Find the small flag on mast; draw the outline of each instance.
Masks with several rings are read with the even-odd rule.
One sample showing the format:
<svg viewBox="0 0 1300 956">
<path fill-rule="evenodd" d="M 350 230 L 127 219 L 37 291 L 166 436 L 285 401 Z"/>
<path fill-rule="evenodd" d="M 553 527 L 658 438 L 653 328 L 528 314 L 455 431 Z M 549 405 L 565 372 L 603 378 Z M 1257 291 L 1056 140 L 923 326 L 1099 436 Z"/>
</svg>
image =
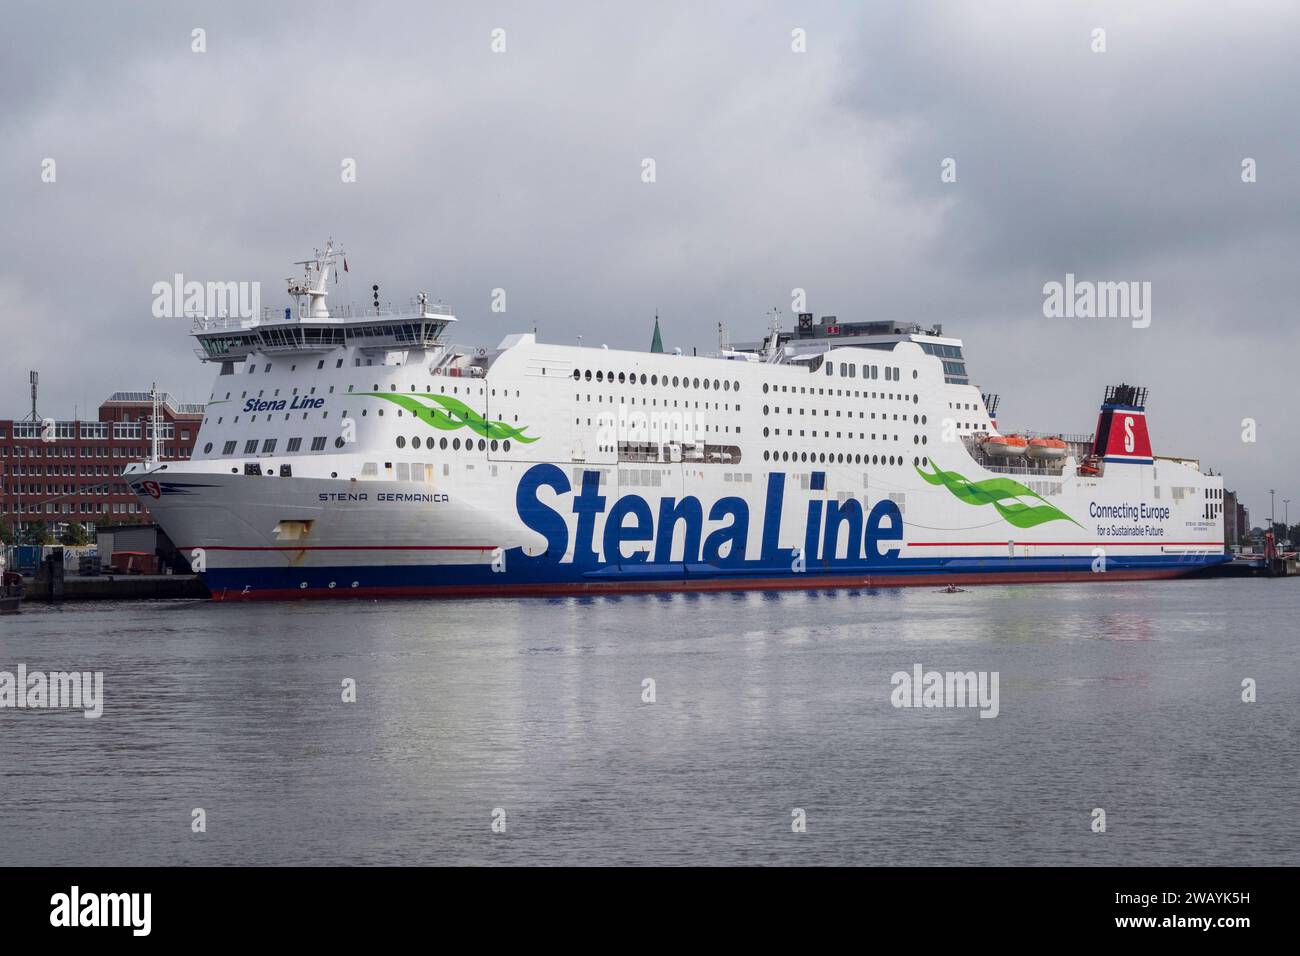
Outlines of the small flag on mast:
<svg viewBox="0 0 1300 956">
<path fill-rule="evenodd" d="M 349 271 L 347 261 L 345 256 L 344 261 L 344 271 L 347 272 Z"/>
</svg>

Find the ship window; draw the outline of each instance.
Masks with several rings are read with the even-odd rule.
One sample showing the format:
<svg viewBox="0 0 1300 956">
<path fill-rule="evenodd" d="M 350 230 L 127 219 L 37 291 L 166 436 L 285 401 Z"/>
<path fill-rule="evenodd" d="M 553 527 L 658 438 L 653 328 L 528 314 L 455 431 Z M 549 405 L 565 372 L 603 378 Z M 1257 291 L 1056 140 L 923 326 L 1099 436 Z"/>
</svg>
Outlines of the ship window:
<svg viewBox="0 0 1300 956">
<path fill-rule="evenodd" d="M 346 442 L 342 436 L 336 437 L 334 444 L 336 448 L 342 448 Z"/>
<path fill-rule="evenodd" d="M 486 441 L 483 439 L 478 439 L 478 450 L 482 451 L 486 449 Z"/>
<path fill-rule="evenodd" d="M 419 449 L 422 443 L 420 436 L 414 436 L 411 440 L 411 444 L 412 448 Z"/>
<path fill-rule="evenodd" d="M 439 445 L 440 449 L 445 450 L 448 445 L 448 439 L 444 437 L 440 439 Z"/>
<path fill-rule="evenodd" d="M 452 446 L 453 450 L 459 450 L 460 446 L 460 438 L 455 438 L 452 442 Z"/>
<path fill-rule="evenodd" d="M 573 372 L 573 378 L 578 381 L 581 377 L 581 371 L 575 368 Z"/>
<path fill-rule="evenodd" d="M 325 436 L 317 436 L 312 439 L 311 450 L 314 451 L 320 451 L 324 449 L 326 440 Z"/>
<path fill-rule="evenodd" d="M 211 452 L 213 446 L 211 442 L 205 444 L 204 449 L 204 453 L 206 454 Z"/>
<path fill-rule="evenodd" d="M 299 452 L 301 445 L 301 438 L 289 438 L 286 451 L 289 453 Z"/>
<path fill-rule="evenodd" d="M 592 373 L 589 369 L 585 371 L 584 376 L 585 380 L 589 382 L 592 380 Z"/>
<path fill-rule="evenodd" d="M 251 439 L 246 441 L 244 450 L 244 454 L 255 454 L 257 449 L 258 441 L 257 439 Z"/>
<path fill-rule="evenodd" d="M 510 451 L 511 445 L 510 440 L 504 440 L 502 445 L 503 451 L 508 452 Z"/>
<path fill-rule="evenodd" d="M 235 453 L 237 442 L 233 440 L 224 443 L 222 455 L 230 455 Z"/>
<path fill-rule="evenodd" d="M 396 444 L 398 448 L 404 448 L 406 445 L 406 440 L 404 436 L 399 435 L 396 439 Z"/>
<path fill-rule="evenodd" d="M 263 441 L 262 452 L 265 454 L 274 452 L 277 444 L 277 439 L 273 438 L 269 438 Z"/>
</svg>

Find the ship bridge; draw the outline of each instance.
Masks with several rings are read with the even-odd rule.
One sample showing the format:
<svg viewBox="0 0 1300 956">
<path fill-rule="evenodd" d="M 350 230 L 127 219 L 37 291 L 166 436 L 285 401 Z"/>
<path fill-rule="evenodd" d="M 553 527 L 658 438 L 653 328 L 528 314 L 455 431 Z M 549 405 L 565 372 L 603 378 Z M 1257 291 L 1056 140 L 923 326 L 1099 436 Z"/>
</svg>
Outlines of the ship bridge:
<svg viewBox="0 0 1300 956">
<path fill-rule="evenodd" d="M 196 316 L 190 329 L 200 346 L 195 353 L 205 361 L 243 361 L 251 354 L 307 354 L 328 352 L 341 347 L 380 351 L 435 348 L 441 346 L 445 329 L 457 320 L 446 305 L 429 301 L 429 294 L 421 291 L 405 308 L 380 308 L 378 286 L 373 286 L 374 306 L 370 308 L 345 307 L 333 312 L 326 305 L 328 278 L 342 254 L 329 243 L 311 259 L 296 263 L 305 267 L 303 279 L 290 279 L 288 291 L 297 303 L 282 310 L 264 309 L 259 316 Z"/>
</svg>

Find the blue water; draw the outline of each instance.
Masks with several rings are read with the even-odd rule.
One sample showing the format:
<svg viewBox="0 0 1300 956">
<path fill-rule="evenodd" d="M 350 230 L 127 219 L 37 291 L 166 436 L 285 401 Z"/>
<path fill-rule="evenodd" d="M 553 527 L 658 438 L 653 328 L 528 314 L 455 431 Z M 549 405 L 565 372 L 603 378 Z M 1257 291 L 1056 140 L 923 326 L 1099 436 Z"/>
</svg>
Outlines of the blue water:
<svg viewBox="0 0 1300 956">
<path fill-rule="evenodd" d="M 983 587 L 952 595 L 929 589 L 645 596 L 588 599 L 252 604 L 169 602 L 26 607 L 22 615 L 0 619 L 0 670 L 102 670 L 105 678 L 105 714 L 0 709 L 0 864 L 672 863 L 933 864 L 1300 864 L 1300 665 L 1297 644 L 1298 581 L 1218 580 Z M 998 672 L 1000 715 L 982 720 L 973 709 L 897 709 L 889 703 L 893 672 L 927 669 Z M 1258 702 L 1241 701 L 1244 678 L 1258 681 Z M 1091 832 L 1093 808 L 1106 810 L 1106 833 Z M 344 678 L 357 681 L 357 703 L 341 701 Z M 206 810 L 206 833 L 191 832 L 191 811 Z M 806 811 L 807 832 L 791 832 L 792 809 Z M 655 703 L 642 703 L 644 679 L 655 680 Z M 491 830 L 495 808 L 505 810 L 505 833 Z"/>
</svg>

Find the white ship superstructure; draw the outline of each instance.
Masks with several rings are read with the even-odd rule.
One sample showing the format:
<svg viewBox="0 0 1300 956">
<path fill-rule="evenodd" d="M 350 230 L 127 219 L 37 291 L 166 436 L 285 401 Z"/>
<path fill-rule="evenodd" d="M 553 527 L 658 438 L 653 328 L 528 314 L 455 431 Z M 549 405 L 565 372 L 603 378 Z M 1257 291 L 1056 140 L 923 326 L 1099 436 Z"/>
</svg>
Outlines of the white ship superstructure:
<svg viewBox="0 0 1300 956">
<path fill-rule="evenodd" d="M 1221 478 L 1202 473 L 1196 460 L 1155 456 L 1146 433 L 1145 390 L 1125 385 L 1108 388 L 1095 435 L 1002 435 L 996 422 L 997 399 L 971 384 L 961 340 L 934 329 L 893 322 L 847 322 L 801 313 L 791 331 L 774 322 L 765 338 L 700 357 L 541 343 L 530 332 L 508 335 L 493 347 L 459 346 L 456 316 L 421 292 L 408 309 L 331 310 L 325 302 L 338 253 L 330 246 L 305 263 L 305 278 L 290 285 L 296 306 L 250 318 L 198 318 L 193 323 L 201 357 L 219 370 L 191 461 L 131 465 L 127 478 L 218 599 L 398 595 L 489 595 L 704 589 L 841 587 L 1177 576 L 1224 560 Z"/>
</svg>

